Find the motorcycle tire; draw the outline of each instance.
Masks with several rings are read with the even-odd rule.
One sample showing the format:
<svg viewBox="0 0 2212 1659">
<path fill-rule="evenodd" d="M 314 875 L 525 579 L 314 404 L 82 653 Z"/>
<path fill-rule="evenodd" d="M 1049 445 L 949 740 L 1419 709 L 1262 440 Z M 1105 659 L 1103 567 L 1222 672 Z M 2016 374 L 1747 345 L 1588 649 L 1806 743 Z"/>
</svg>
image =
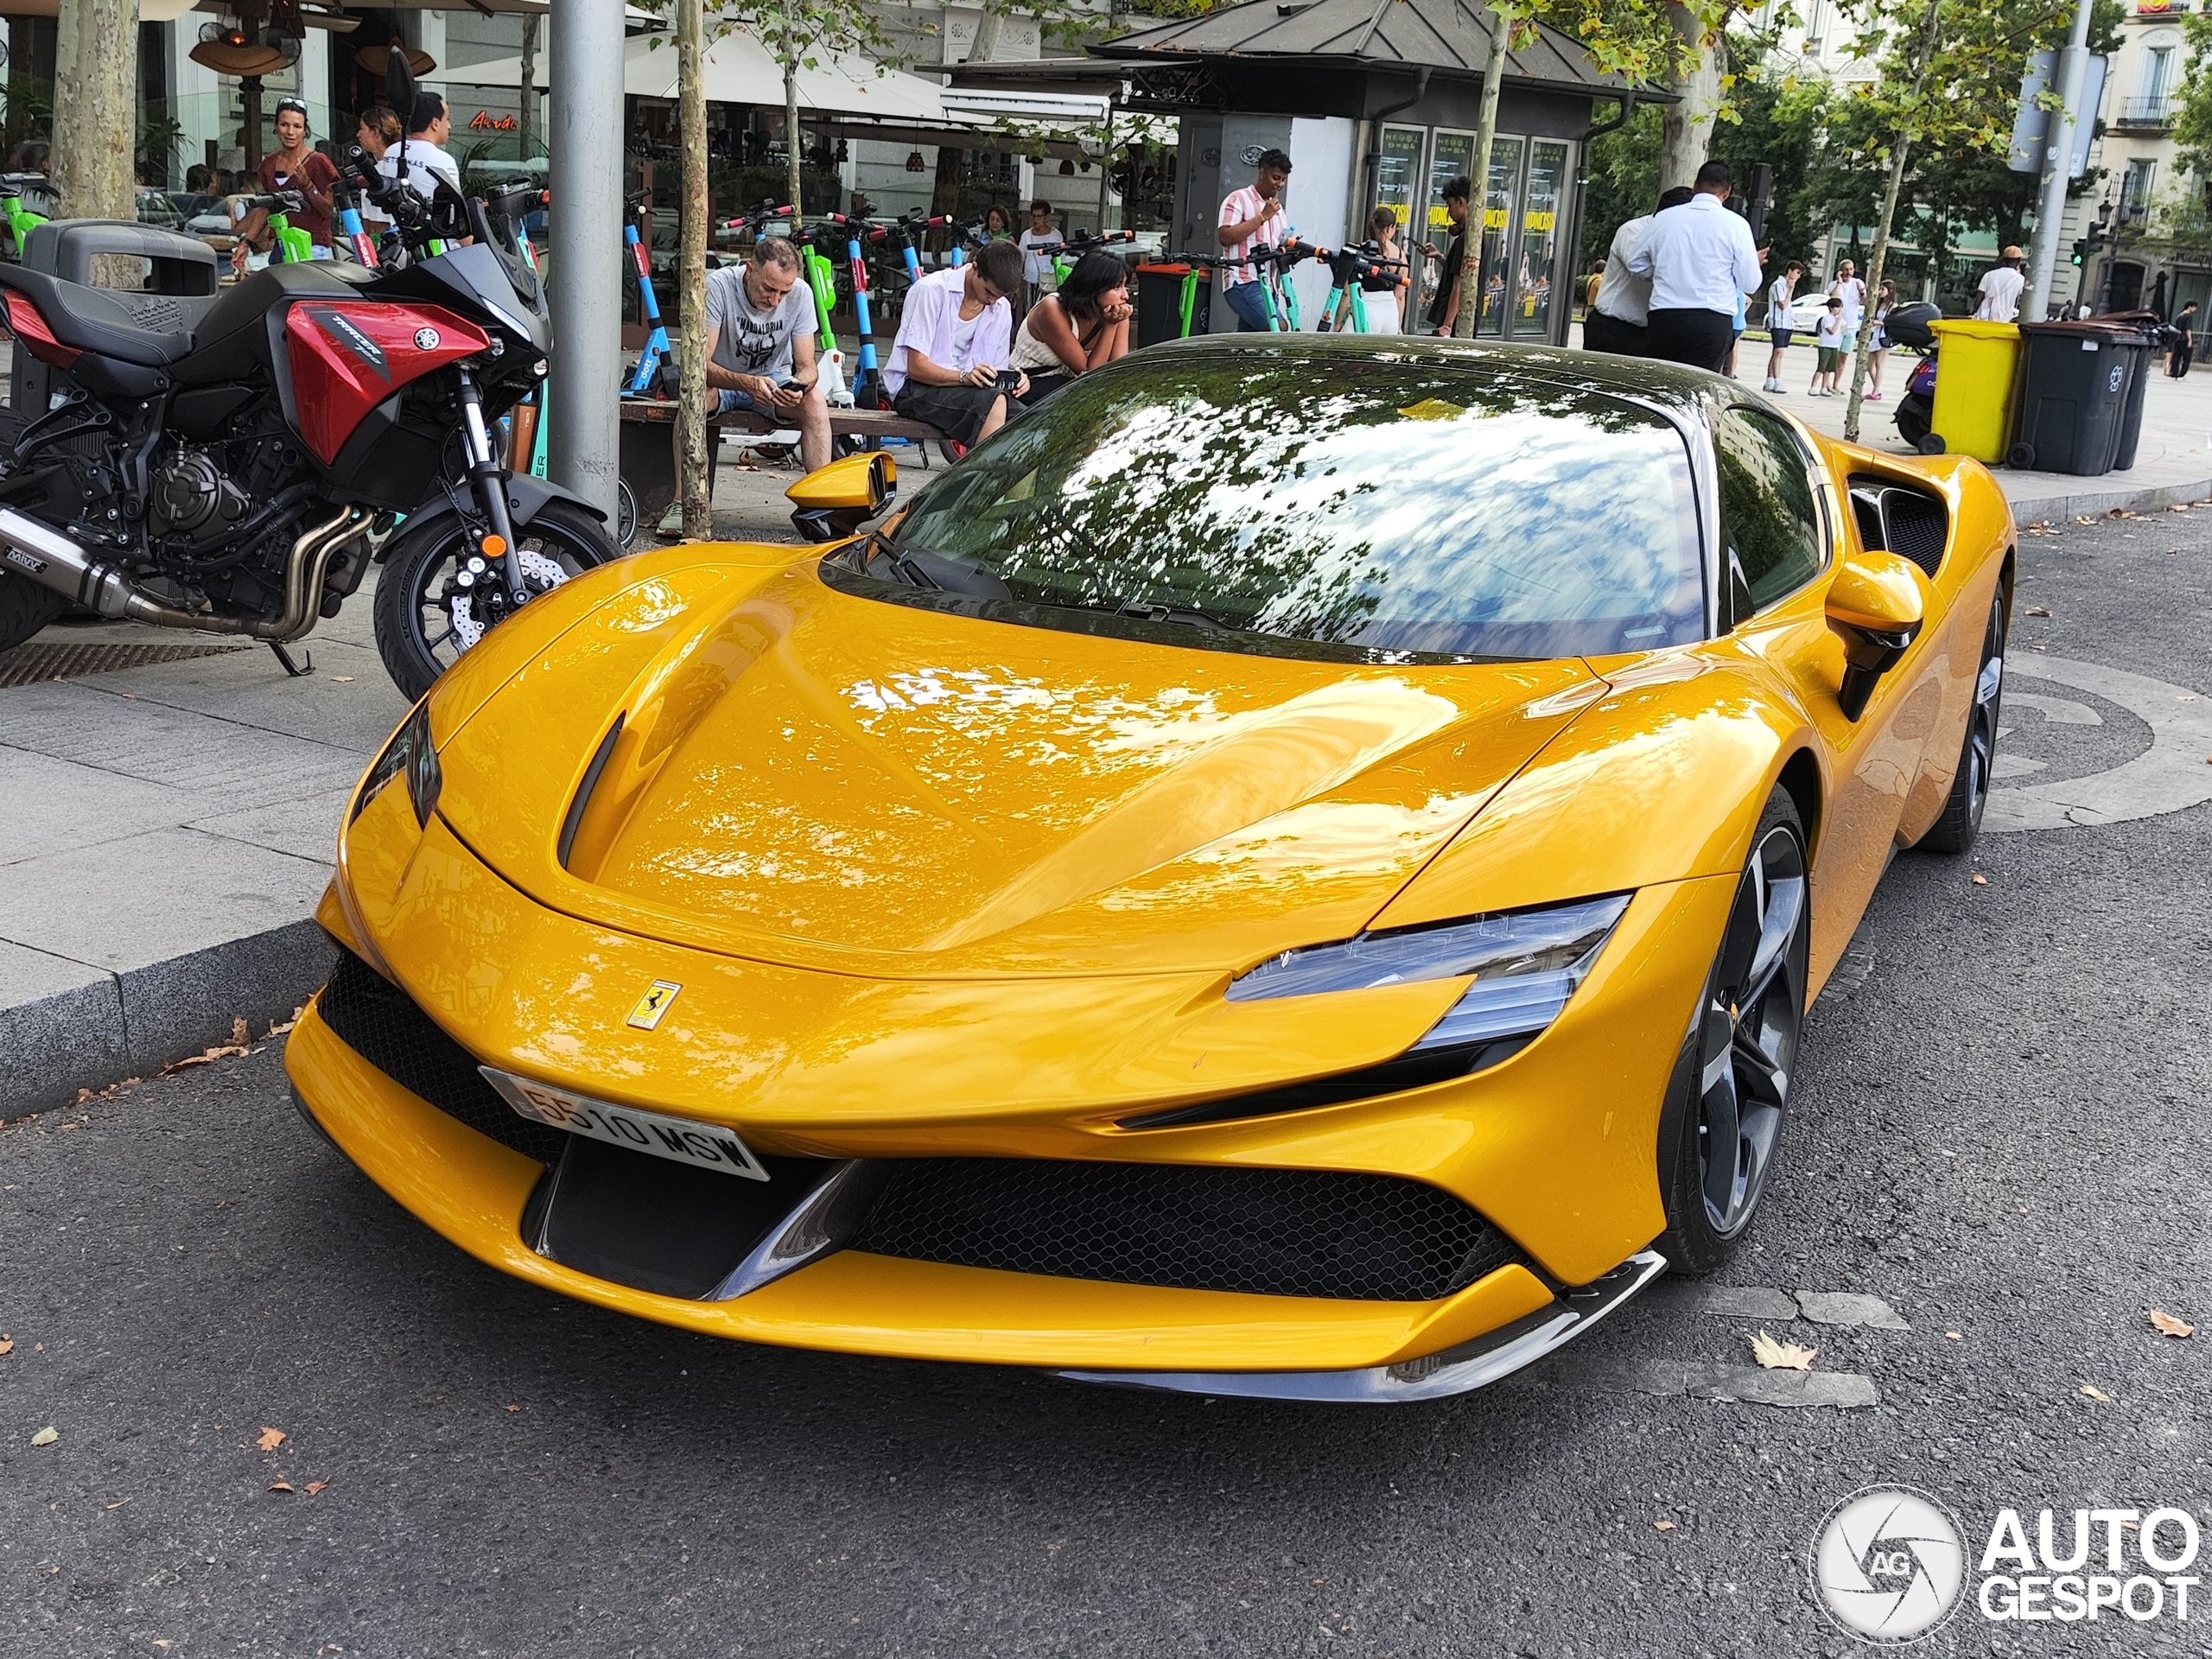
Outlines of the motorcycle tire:
<svg viewBox="0 0 2212 1659">
<path fill-rule="evenodd" d="M 1922 440 L 1929 435 L 1932 426 L 1932 407 L 1929 400 L 1920 394 L 1909 394 L 1899 402 L 1895 411 L 1895 423 L 1900 436 L 1909 444 L 1917 447 Z"/>
<path fill-rule="evenodd" d="M 473 552 L 465 524 L 449 515 L 442 515 L 413 537 L 403 528 L 378 576 L 372 615 L 378 652 L 393 683 L 412 702 L 425 694 L 439 675 L 499 619 L 495 613 L 487 621 L 476 616 L 471 594 L 458 591 L 454 580 Z M 538 595 L 586 570 L 615 561 L 622 553 L 596 516 L 567 501 L 555 500 L 543 507 L 527 526 L 518 526 L 518 550 L 524 555 L 524 579 Z"/>
<path fill-rule="evenodd" d="M 63 612 L 70 603 L 67 596 L 13 573 L 0 572 L 0 652 L 5 652 L 33 638 Z"/>
</svg>

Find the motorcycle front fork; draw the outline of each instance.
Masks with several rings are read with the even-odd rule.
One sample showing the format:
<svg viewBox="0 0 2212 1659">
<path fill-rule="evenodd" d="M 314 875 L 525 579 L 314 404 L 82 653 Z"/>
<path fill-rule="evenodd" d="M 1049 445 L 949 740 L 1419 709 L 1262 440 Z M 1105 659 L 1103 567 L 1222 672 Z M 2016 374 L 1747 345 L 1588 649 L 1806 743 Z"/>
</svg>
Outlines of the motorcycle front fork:
<svg viewBox="0 0 2212 1659">
<path fill-rule="evenodd" d="M 489 560 L 496 561 L 503 573 L 511 607 L 518 608 L 528 597 L 509 512 L 505 480 L 484 414 L 480 393 L 471 374 L 465 368 L 459 372 L 464 447 L 468 477 L 487 526 L 477 550 Z"/>
</svg>

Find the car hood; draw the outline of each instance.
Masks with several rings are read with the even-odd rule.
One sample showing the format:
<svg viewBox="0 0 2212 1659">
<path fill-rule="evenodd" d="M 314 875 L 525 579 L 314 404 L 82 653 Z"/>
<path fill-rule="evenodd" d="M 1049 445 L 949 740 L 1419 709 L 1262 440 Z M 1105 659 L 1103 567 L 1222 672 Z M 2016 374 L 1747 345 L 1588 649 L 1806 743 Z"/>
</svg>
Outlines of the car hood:
<svg viewBox="0 0 2212 1659">
<path fill-rule="evenodd" d="M 823 584 L 813 559 L 769 574 L 710 563 L 630 588 L 568 631 L 443 742 L 441 815 L 494 868 L 543 904 L 629 931 L 741 956 L 843 971 L 910 976 L 1238 969 L 1287 948 L 1357 931 L 1589 698 L 1599 683 L 1580 661 L 1433 666 L 1346 664 L 1022 626 L 842 592 Z"/>
</svg>

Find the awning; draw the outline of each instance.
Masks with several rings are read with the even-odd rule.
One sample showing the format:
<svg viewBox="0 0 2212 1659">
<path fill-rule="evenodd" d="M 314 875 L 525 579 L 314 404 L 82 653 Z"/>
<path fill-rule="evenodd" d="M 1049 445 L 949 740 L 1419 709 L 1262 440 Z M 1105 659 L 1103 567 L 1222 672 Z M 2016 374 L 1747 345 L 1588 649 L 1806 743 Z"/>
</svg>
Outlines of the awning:
<svg viewBox="0 0 2212 1659">
<path fill-rule="evenodd" d="M 879 71 L 870 60 L 817 54 L 816 66 L 798 71 L 798 95 L 802 114 L 866 118 L 936 127 L 961 124 L 949 118 L 936 82 L 896 70 Z M 785 101 L 782 67 L 762 44 L 752 35 L 732 34 L 715 42 L 706 52 L 706 99 L 711 102 L 782 108 Z M 626 43 L 625 92 L 627 95 L 673 100 L 677 97 L 677 55 L 672 38 L 664 35 L 631 37 Z M 455 67 L 442 77 L 448 85 L 518 89 L 521 83 L 521 59 L 512 57 Z M 541 88 L 550 84 L 547 54 L 540 54 L 535 68 Z"/>
</svg>

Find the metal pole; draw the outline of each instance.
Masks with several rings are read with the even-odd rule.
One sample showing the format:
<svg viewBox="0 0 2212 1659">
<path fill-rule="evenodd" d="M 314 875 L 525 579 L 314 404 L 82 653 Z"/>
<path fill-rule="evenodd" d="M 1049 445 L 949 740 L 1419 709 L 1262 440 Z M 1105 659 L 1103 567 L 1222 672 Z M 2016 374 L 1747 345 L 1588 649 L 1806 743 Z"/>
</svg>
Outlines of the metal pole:
<svg viewBox="0 0 2212 1659">
<path fill-rule="evenodd" d="M 623 8 L 603 0 L 550 0 L 549 137 L 551 161 L 550 295 L 554 327 L 554 395 L 550 402 L 550 479 L 615 519 L 620 432 L 617 382 L 620 354 L 624 70 Z"/>
<path fill-rule="evenodd" d="M 2029 281 L 2020 315 L 2029 321 L 2040 321 L 2046 316 L 2057 247 L 2060 240 L 2076 130 L 2085 114 L 2093 120 L 2094 112 L 2080 111 L 2086 83 L 2088 54 L 2087 48 L 2093 0 L 2077 0 L 2069 42 L 2059 55 L 2054 76 L 2065 106 L 2046 124 L 2047 143 L 2040 182 L 2036 229 L 2032 238 Z"/>
</svg>

